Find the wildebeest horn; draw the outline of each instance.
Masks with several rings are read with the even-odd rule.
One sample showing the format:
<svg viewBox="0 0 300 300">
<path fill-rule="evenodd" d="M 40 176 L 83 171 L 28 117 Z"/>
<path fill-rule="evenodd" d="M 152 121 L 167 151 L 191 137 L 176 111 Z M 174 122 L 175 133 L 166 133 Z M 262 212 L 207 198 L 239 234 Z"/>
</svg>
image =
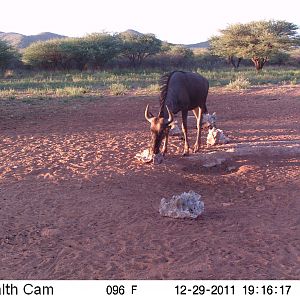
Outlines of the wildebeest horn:
<svg viewBox="0 0 300 300">
<path fill-rule="evenodd" d="M 174 118 L 172 111 L 171 113 L 168 107 L 167 105 L 166 108 L 168 112 L 168 116 L 167 125 L 168 125 L 173 122 Z"/>
<path fill-rule="evenodd" d="M 149 111 L 149 103 L 146 107 L 145 112 L 145 117 L 147 121 L 151 123 L 152 118 L 154 117 Z"/>
</svg>

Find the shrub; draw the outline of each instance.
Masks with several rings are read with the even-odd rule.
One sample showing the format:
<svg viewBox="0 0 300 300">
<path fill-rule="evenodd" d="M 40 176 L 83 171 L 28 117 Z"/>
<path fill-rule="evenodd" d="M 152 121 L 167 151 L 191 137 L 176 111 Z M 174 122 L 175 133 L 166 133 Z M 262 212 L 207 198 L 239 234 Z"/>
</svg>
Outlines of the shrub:
<svg viewBox="0 0 300 300">
<path fill-rule="evenodd" d="M 97 34 L 95 33 L 82 38 L 73 38 L 59 39 L 39 42 L 31 44 L 28 48 L 25 49 L 23 56 L 23 61 L 31 66 L 46 69 L 63 70 L 76 69 L 83 70 L 89 67 L 94 68 L 102 67 L 109 61 L 118 55 L 120 51 L 120 40 L 116 37 L 105 33 Z"/>
<path fill-rule="evenodd" d="M 109 89 L 112 95 L 118 96 L 119 95 L 125 95 L 128 90 L 127 86 L 121 83 L 115 83 L 110 85 Z"/>
<path fill-rule="evenodd" d="M 4 69 L 9 65 L 11 61 L 18 59 L 19 55 L 15 49 L 6 42 L 1 40 L 0 41 L 0 69 Z"/>
<path fill-rule="evenodd" d="M 56 89 L 55 93 L 57 97 L 58 96 L 61 97 L 65 96 L 70 97 L 80 97 L 87 93 L 89 91 L 85 88 L 81 87 L 63 87 L 65 88 L 60 88 Z"/>
<path fill-rule="evenodd" d="M 225 87 L 228 89 L 233 90 L 237 90 L 246 89 L 250 87 L 251 85 L 250 81 L 242 75 L 239 75 L 234 81 L 230 81 L 230 83 Z"/>
</svg>

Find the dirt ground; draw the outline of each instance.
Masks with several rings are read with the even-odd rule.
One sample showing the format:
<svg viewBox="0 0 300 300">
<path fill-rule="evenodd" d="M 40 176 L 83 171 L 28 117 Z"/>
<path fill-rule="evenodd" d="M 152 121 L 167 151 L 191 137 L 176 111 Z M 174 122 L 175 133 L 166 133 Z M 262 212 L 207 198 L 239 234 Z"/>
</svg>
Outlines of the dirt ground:
<svg viewBox="0 0 300 300">
<path fill-rule="evenodd" d="M 254 88 L 240 92 L 230 92 L 216 87 L 209 92 L 208 111 L 217 113 L 218 125 L 231 140 L 231 144 L 211 148 L 203 147 L 200 154 L 181 157 L 182 141 L 174 137 L 170 139 L 169 153 L 162 165 L 141 164 L 134 157 L 136 153 L 146 148 L 149 141 L 149 125 L 144 118 L 145 105 L 150 102 L 151 111 L 156 112 L 158 108 L 158 96 L 110 96 L 92 99 L 56 100 L 0 100 L 0 223 L 0 279 L 300 279 L 300 122 L 300 86 L 290 86 Z M 190 190 L 200 193 L 205 205 L 205 212 L 195 220 L 164 218 L 158 212 L 160 200 Z M 213 150 L 222 155 L 228 148 L 236 149 L 248 144 L 249 151 L 229 151 L 223 164 L 204 168 L 203 163 Z M 195 129 L 189 131 L 191 146 L 195 139 Z"/>
</svg>

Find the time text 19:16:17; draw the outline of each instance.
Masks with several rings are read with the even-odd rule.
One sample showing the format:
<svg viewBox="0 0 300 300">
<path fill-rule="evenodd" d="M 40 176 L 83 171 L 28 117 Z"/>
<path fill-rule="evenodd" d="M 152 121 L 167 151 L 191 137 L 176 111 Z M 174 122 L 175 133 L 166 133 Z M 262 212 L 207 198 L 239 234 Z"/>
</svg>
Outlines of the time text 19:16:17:
<svg viewBox="0 0 300 300">
<path fill-rule="evenodd" d="M 273 285 L 264 285 L 260 286 L 256 285 L 244 285 L 243 288 L 245 295 L 252 295 L 256 294 L 265 295 L 289 295 L 291 289 L 291 285 L 279 285 L 281 286 Z"/>
</svg>

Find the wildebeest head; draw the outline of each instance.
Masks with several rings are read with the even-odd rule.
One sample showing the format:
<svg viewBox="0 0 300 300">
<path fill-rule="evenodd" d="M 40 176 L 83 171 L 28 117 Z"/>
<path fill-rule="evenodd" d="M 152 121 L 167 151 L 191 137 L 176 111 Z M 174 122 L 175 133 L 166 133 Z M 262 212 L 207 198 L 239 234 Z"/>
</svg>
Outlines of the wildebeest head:
<svg viewBox="0 0 300 300">
<path fill-rule="evenodd" d="M 150 123 L 151 139 L 151 141 L 150 150 L 152 154 L 158 154 L 160 150 L 159 149 L 161 144 L 164 137 L 168 134 L 169 126 L 173 121 L 174 119 L 173 115 L 169 110 L 167 106 L 166 107 L 168 114 L 168 118 L 160 117 L 161 116 L 154 117 L 149 110 L 149 106 L 148 104 L 145 110 L 145 116 L 146 120 Z"/>
</svg>

